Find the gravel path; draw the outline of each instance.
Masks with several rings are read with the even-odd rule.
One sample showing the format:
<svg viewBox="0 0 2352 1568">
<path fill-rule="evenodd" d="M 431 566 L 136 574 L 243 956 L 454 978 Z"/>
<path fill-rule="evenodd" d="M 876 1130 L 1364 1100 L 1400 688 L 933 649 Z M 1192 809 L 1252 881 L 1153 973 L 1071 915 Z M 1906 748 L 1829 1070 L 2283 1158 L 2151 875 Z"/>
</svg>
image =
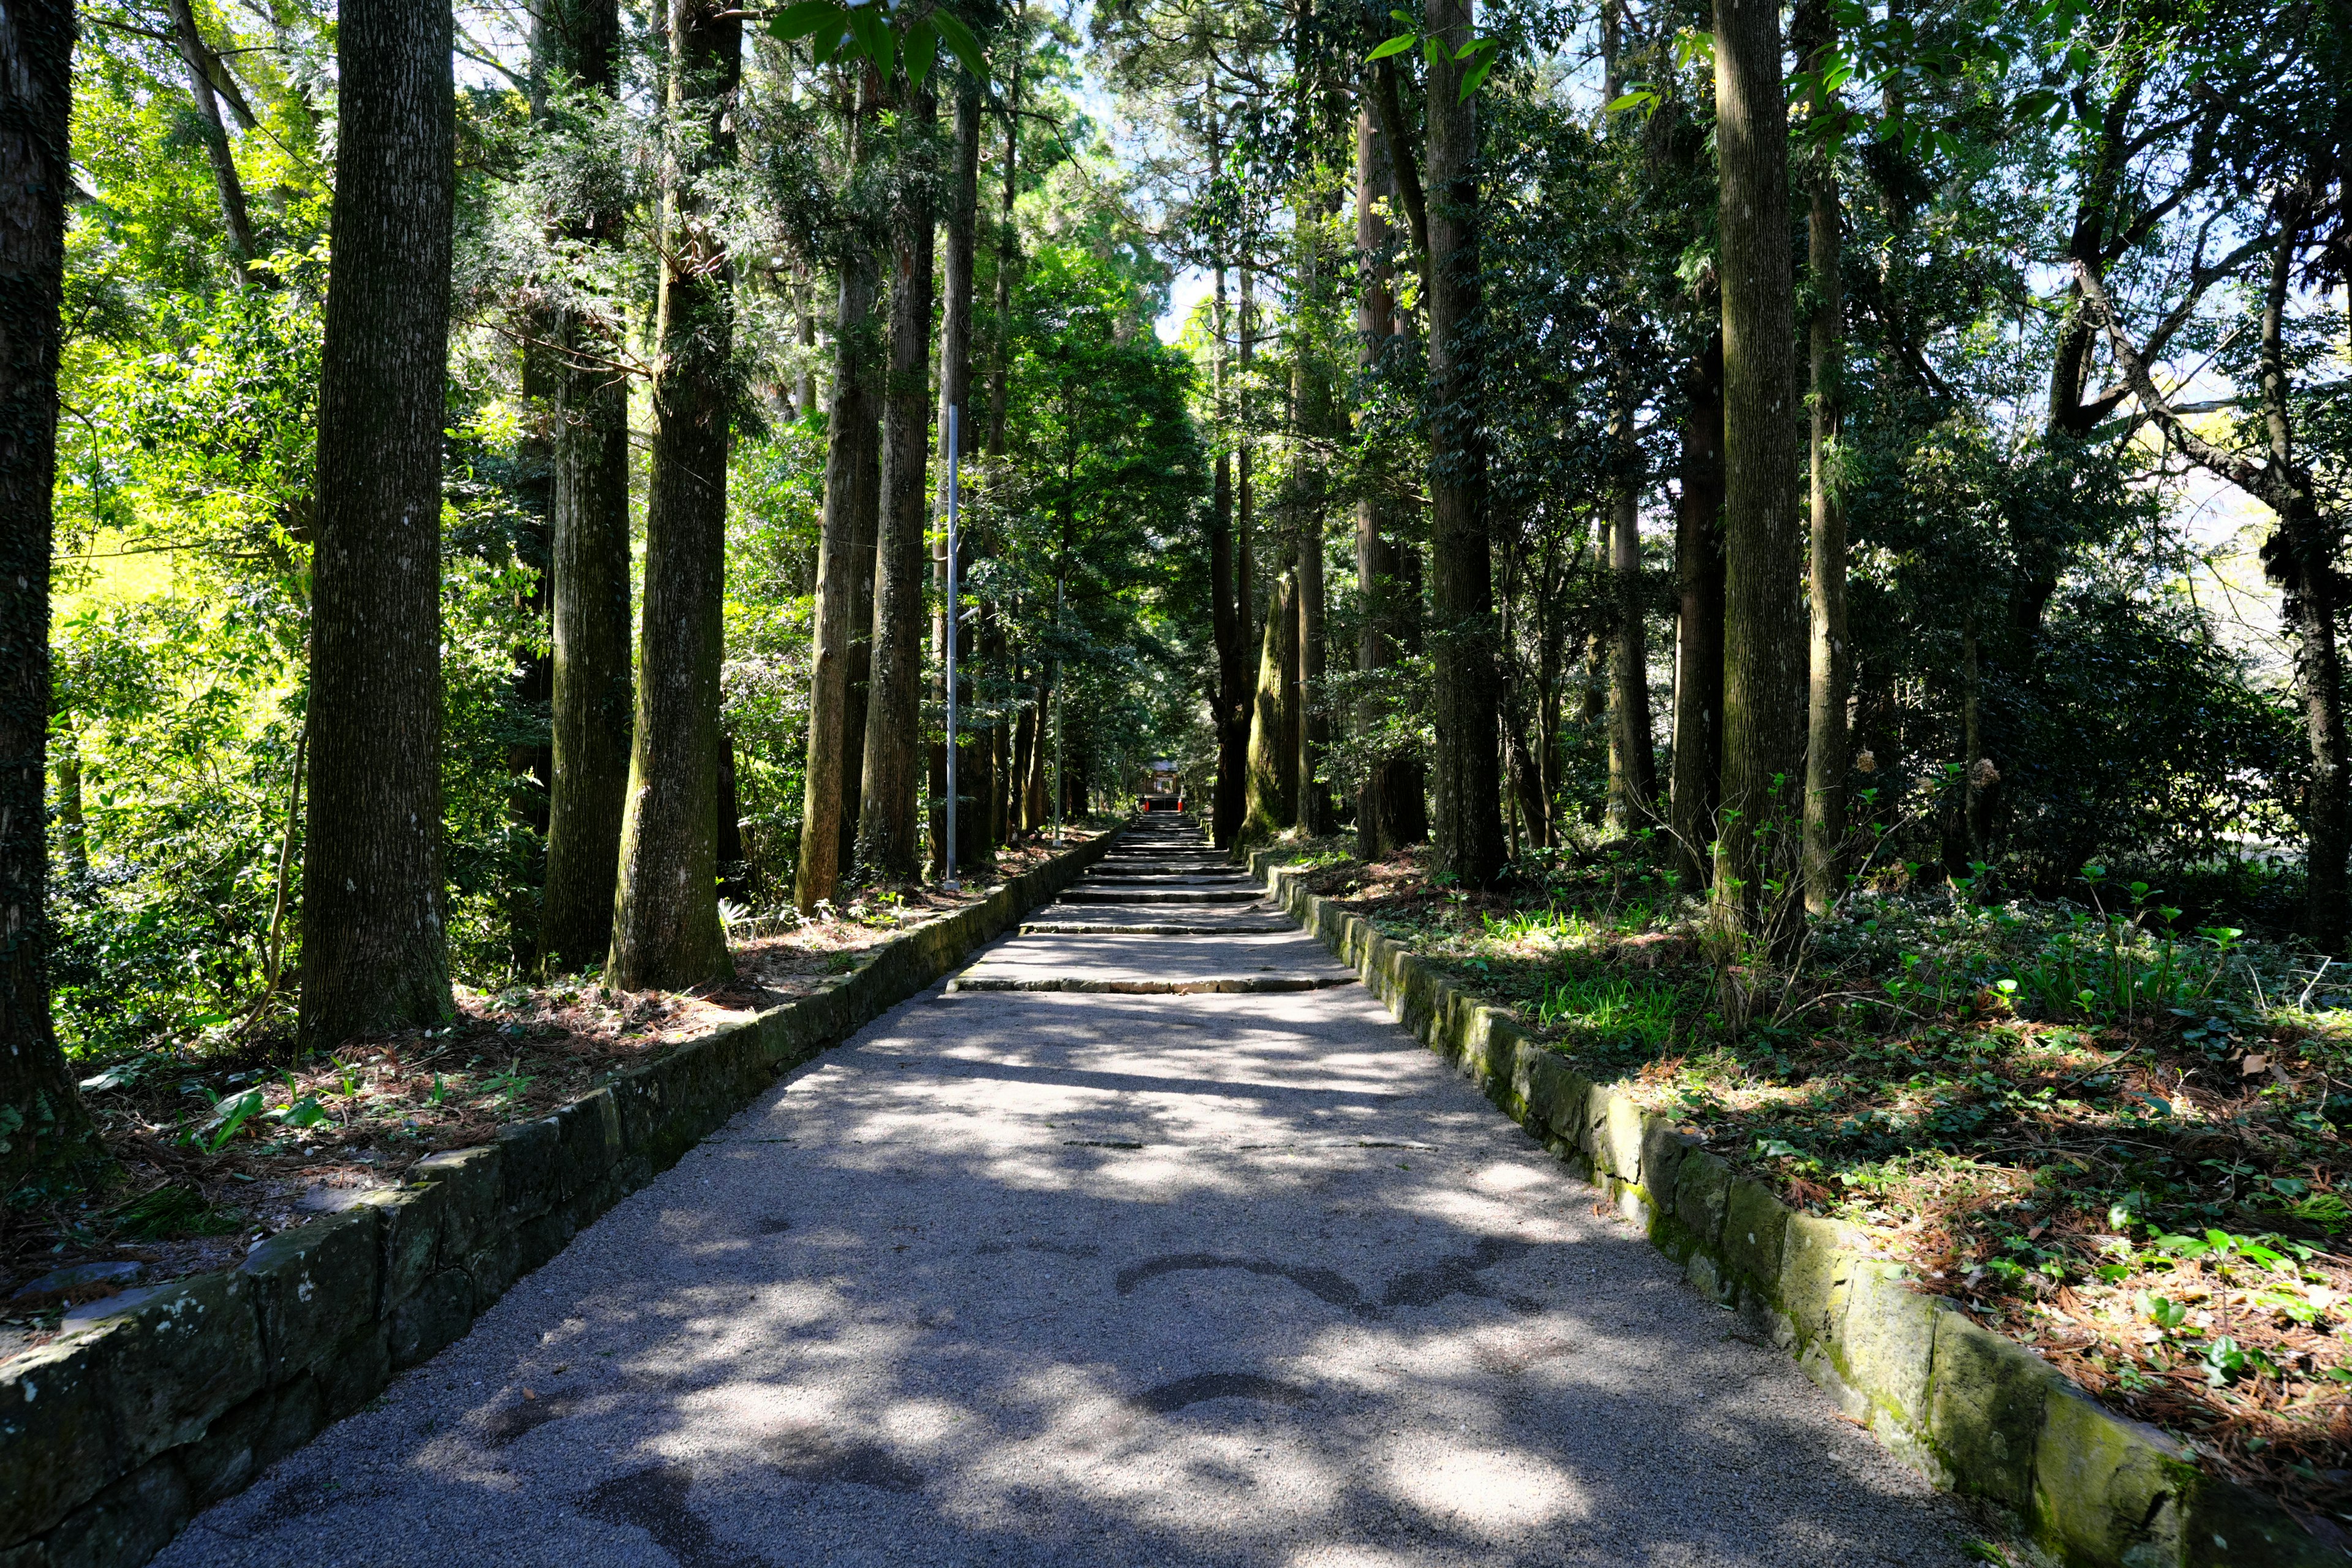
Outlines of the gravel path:
<svg viewBox="0 0 2352 1568">
<path fill-rule="evenodd" d="M 684 1568 L 878 1564 L 1634 1565 L 1962 1564 L 1965 1519 L 1840 1418 L 1781 1354 L 1752 1343 L 1522 1133 L 1392 1023 L 1360 984 L 1328 984 L 1329 958 L 1309 937 L 1040 933 L 990 948 L 966 976 L 1119 982 L 1297 975 L 1317 987 L 1244 994 L 938 988 L 908 1002 L 788 1079 L 517 1287 L 461 1341 L 185 1531 L 162 1564 L 677 1564 Z M 1179 855 L 1177 882 L 1090 877 L 1079 891 L 1132 889 L 1129 903 L 1063 903 L 1036 923 L 1265 925 L 1268 906 L 1157 904 L 1160 891 L 1237 885 Z M 1111 872 L 1164 864 L 1165 826 L 1147 821 L 1104 865 Z"/>
</svg>

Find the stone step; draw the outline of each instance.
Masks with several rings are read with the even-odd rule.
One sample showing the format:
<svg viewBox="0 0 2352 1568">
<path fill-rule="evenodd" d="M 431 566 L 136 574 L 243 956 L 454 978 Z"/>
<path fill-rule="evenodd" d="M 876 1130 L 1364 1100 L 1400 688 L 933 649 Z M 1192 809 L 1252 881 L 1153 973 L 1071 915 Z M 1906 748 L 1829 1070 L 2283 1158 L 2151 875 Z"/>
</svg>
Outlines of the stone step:
<svg viewBox="0 0 2352 1568">
<path fill-rule="evenodd" d="M 1074 992 L 1131 994 L 1188 994 L 1306 992 L 1358 984 L 1358 977 L 1351 973 L 1343 975 L 1251 974 L 1172 979 L 1093 978 L 1068 976 L 986 976 L 967 974 L 949 981 L 945 992 Z"/>
<path fill-rule="evenodd" d="M 1264 900 L 1263 893 L 1241 889 L 1138 887 L 1131 889 L 1066 889 L 1060 897 L 1059 902 L 1079 904 L 1256 903 Z"/>
<path fill-rule="evenodd" d="M 1143 921 L 1126 923 L 1046 921 L 1027 922 L 1020 926 L 1021 934 L 1176 936 L 1198 936 L 1240 934 L 1283 934 L 1297 929 L 1288 923 L 1225 924 L 1222 925 Z"/>
</svg>

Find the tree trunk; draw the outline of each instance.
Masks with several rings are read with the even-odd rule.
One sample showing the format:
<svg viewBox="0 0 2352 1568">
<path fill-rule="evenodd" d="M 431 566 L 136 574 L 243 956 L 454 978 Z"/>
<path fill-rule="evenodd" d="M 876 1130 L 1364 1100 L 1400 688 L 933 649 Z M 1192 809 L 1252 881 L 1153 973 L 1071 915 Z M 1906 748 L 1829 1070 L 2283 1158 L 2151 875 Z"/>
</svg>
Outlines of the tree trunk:
<svg viewBox="0 0 2352 1568">
<path fill-rule="evenodd" d="M 734 739 L 731 733 L 721 731 L 717 750 L 716 813 L 714 820 L 719 892 L 723 899 L 740 902 L 751 891 L 741 825 Z"/>
<path fill-rule="evenodd" d="M 255 286 L 263 280 L 248 268 L 258 253 L 250 225 L 247 204 L 234 161 L 217 97 L 207 69 L 206 50 L 188 0 L 167 0 L 175 37 L 185 66 L 191 96 L 198 113 L 237 282 L 244 287 Z"/>
<path fill-rule="evenodd" d="M 971 350 L 978 171 L 982 104 L 977 86 L 965 82 L 957 97 L 953 169 L 949 192 L 939 369 L 940 396 L 938 423 L 942 475 L 949 457 L 945 449 L 950 410 L 955 410 L 960 458 L 968 458 L 971 449 Z M 972 641 L 959 623 L 957 800 L 948 800 L 945 740 L 932 747 L 930 796 L 940 802 L 939 812 L 955 812 L 958 859 L 962 866 L 979 865 L 986 858 L 982 813 L 976 806 L 986 795 L 986 748 L 971 743 Z M 934 615 L 933 649 L 940 672 L 934 697 L 944 717 L 948 695 L 944 679 L 949 606 L 944 596 L 951 578 L 961 584 L 974 553 L 968 530 L 958 531 L 958 563 L 949 562 L 944 511 L 932 560 L 940 608 Z M 945 877 L 954 873 L 945 867 L 945 817 L 935 821 L 933 862 Z"/>
<path fill-rule="evenodd" d="M 1320 774 L 1329 742 L 1328 719 L 1321 702 L 1326 672 L 1324 550 L 1320 494 L 1312 499 L 1302 522 L 1297 555 L 1299 751 L 1297 756 L 1298 822 L 1308 834 L 1319 836 L 1331 832 L 1335 826 L 1329 794 Z M 1313 477 L 1318 490 L 1323 478 L 1318 471 Z"/>
<path fill-rule="evenodd" d="M 1295 585 L 1289 574 L 1277 578 L 1264 630 L 1263 646 L 1254 704 L 1247 767 L 1248 793 L 1247 810 L 1241 836 L 1244 843 L 1255 843 L 1295 825 L 1297 742 L 1291 722 L 1295 710 L 1288 700 L 1289 676 L 1296 664 L 1297 626 Z"/>
<path fill-rule="evenodd" d="M 730 263 L 699 184 L 733 156 L 733 103 L 740 75 L 741 16 L 713 0 L 673 0 L 668 108 L 676 143 L 665 171 L 664 264 L 656 334 L 657 348 L 636 713 L 607 983 L 625 990 L 683 989 L 734 973 L 717 905 L 716 829 L 733 308 Z M 708 111 L 707 141 L 681 137 L 687 113 Z"/>
<path fill-rule="evenodd" d="M 851 738 L 862 744 L 863 729 L 848 726 L 858 577 L 868 570 L 873 510 L 878 500 L 878 395 L 873 317 L 877 284 L 874 255 L 854 236 L 839 258 L 833 385 L 819 551 L 817 598 L 813 621 L 810 718 L 804 773 L 803 817 L 794 879 L 794 906 L 804 914 L 835 897 L 841 875 Z M 876 90 L 870 75 L 861 89 L 851 131 L 853 168 L 869 157 Z"/>
<path fill-rule="evenodd" d="M 1722 811 L 1716 872 L 1718 898 L 1752 926 L 1769 922 L 1776 938 L 1794 905 L 1767 896 L 1767 879 L 1787 885 L 1792 874 L 1802 763 L 1807 639 L 1799 587 L 1805 555 L 1794 490 L 1797 432 L 1793 372 L 1794 305 L 1792 259 L 1789 238 L 1786 132 L 1778 0 L 1717 0 L 1716 63 L 1725 374 L 1725 704 Z"/>
<path fill-rule="evenodd" d="M 577 970 L 603 960 L 609 951 L 634 710 L 630 608 L 631 563 L 627 386 L 621 375 L 583 357 L 604 357 L 613 345 L 597 325 L 573 313 L 558 325 L 559 340 L 572 353 L 558 357 L 552 432 L 552 591 L 551 767 L 545 883 L 540 920 L 541 964 L 548 971 Z M 617 83 L 620 24 L 616 0 L 576 0 L 551 12 L 543 32 L 550 63 L 585 89 L 610 95 Z M 613 248 L 620 245 L 627 214 L 612 207 L 589 216 L 574 237 Z"/>
<path fill-rule="evenodd" d="M 1406 559 L 1412 552 L 1397 549 L 1391 501 L 1369 491 L 1357 501 L 1356 552 L 1360 613 L 1357 661 L 1359 672 L 1367 675 L 1396 665 L 1419 611 L 1417 571 L 1408 588 Z M 1390 227 L 1379 204 L 1394 194 L 1395 174 L 1384 143 L 1373 134 L 1373 116 L 1368 109 L 1359 113 L 1357 134 L 1356 238 L 1363 282 L 1358 315 L 1359 366 L 1369 374 L 1399 331 L 1391 272 L 1380 258 L 1391 242 Z M 1424 788 L 1419 757 L 1402 751 L 1381 752 L 1370 758 L 1358 802 L 1358 854 L 1368 859 L 1380 858 L 1426 837 Z M 1358 721 L 1368 730 L 1383 723 L 1384 700 L 1371 695 L 1364 700 Z"/>
<path fill-rule="evenodd" d="M 893 216 L 891 304 L 869 695 L 856 861 L 877 877 L 899 881 L 915 879 L 921 869 L 923 815 L 918 807 L 923 775 L 921 707 L 930 391 L 929 372 L 934 284 L 935 230 L 930 140 L 936 121 L 936 99 L 924 90 L 900 116 L 899 183 Z"/>
<path fill-rule="evenodd" d="M 1696 892 L 1710 884 L 1721 774 L 1724 668 L 1723 453 L 1722 348 L 1718 333 L 1693 361 L 1685 375 L 1686 409 L 1682 435 L 1681 490 L 1676 511 L 1675 572 L 1677 596 L 1676 677 L 1675 685 L 1671 821 L 1678 872 L 1685 892 Z"/>
<path fill-rule="evenodd" d="M 1031 717 L 1027 774 L 1023 784 L 1023 822 L 1025 830 L 1034 835 L 1045 827 L 1052 818 L 1050 785 L 1053 743 L 1051 710 L 1055 693 L 1051 661 L 1044 661 L 1036 670 Z"/>
<path fill-rule="evenodd" d="M 343 12 L 336 41 L 341 89 L 332 227 L 335 249 L 320 372 L 310 692 L 310 819 L 299 1033 L 306 1049 L 331 1049 L 354 1035 L 440 1023 L 452 1014 L 442 888 L 440 513 L 454 181 L 453 18 L 446 6 L 365 0 Z"/>
<path fill-rule="evenodd" d="M 992 459 L 1003 455 L 1009 395 L 1013 281 L 1020 261 L 1015 214 L 1018 167 L 1018 140 L 1023 67 L 1026 52 L 1026 0 L 1015 6 L 1010 35 L 1014 44 L 1006 90 L 1005 135 L 998 228 L 989 415 L 986 452 Z"/>
<path fill-rule="evenodd" d="M 1216 731 L 1220 754 L 1212 813 L 1213 839 L 1218 847 L 1230 847 L 1238 838 L 1246 815 L 1250 699 L 1246 663 L 1250 618 L 1245 566 L 1236 549 L 1232 458 L 1223 446 L 1223 430 L 1214 459 L 1211 521 L 1211 584 L 1213 638 L 1217 661 Z M 1212 394 L 1215 422 L 1224 423 L 1227 385 L 1226 271 L 1221 262 L 1213 268 Z"/>
<path fill-rule="evenodd" d="M 1453 58 L 1473 34 L 1472 0 L 1433 0 L 1427 12 L 1430 33 L 1452 45 L 1430 68 L 1427 102 L 1430 260 L 1428 371 L 1431 405 L 1432 604 L 1436 646 L 1433 710 L 1437 811 L 1433 876 L 1471 886 L 1487 886 L 1500 871 L 1506 859 L 1498 771 L 1498 693 L 1494 640 L 1491 563 L 1486 510 L 1486 454 L 1479 427 L 1479 371 L 1475 335 L 1482 298 L 1477 234 L 1477 135 L 1474 103 L 1462 100 L 1461 82 L 1467 65 Z"/>
<path fill-rule="evenodd" d="M 1034 689 L 1024 691 L 1022 650 L 1016 649 L 1012 664 L 1012 699 L 1019 703 L 1013 730 L 1011 766 L 1006 780 L 1005 814 L 1007 839 L 1024 836 L 1034 826 L 1030 800 L 1034 755 L 1037 752 L 1038 715 L 1033 700 Z"/>
<path fill-rule="evenodd" d="M 1614 616 L 1611 680 L 1610 748 L 1612 813 L 1622 831 L 1632 832 L 1649 824 L 1656 792 L 1656 772 L 1648 675 L 1637 495 L 1633 480 L 1623 479 L 1612 500 L 1615 513 L 1609 531 Z M 1633 447 L 1630 431 L 1619 437 L 1624 447 Z M 1641 461 L 1637 449 L 1623 455 L 1633 463 Z"/>
<path fill-rule="evenodd" d="M 56 1037 L 50 1009 L 45 788 L 53 684 L 48 647 L 66 194 L 74 187 L 68 149 L 74 18 L 67 0 L 37 0 L 0 12 L 0 323 L 5 323 L 6 351 L 0 353 L 0 635 L 9 651 L 0 675 L 0 897 L 6 911 L 0 961 L 0 1194 L 35 1166 L 97 1150 L 95 1137 Z"/>
<path fill-rule="evenodd" d="M 1835 467 L 1843 404 L 1843 298 L 1840 247 L 1840 195 L 1832 157 L 1823 151 L 1811 179 L 1808 249 L 1815 307 L 1809 327 L 1811 397 L 1809 581 L 1811 618 L 1809 712 L 1802 851 L 1806 910 L 1817 915 L 1828 914 L 1839 896 L 1847 816 L 1846 788 L 1852 751 L 1846 712 L 1851 684 L 1851 651 L 1847 635 L 1845 522 Z M 1807 0 L 1799 23 L 1814 72 L 1829 70 L 1836 45 L 1834 16 L 1825 0 Z M 1833 96 L 1817 93 L 1811 110 L 1817 115 L 1834 111 Z"/>
</svg>

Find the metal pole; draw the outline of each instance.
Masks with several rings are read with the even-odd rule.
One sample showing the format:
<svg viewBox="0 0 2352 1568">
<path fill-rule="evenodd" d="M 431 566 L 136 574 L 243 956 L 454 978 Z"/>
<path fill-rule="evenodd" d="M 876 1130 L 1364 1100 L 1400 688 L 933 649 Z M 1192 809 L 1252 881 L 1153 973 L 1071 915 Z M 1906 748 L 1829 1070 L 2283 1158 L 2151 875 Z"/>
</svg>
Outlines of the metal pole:
<svg viewBox="0 0 2352 1568">
<path fill-rule="evenodd" d="M 950 892 L 959 889 L 957 849 L 958 763 L 957 749 L 958 554 L 959 450 L 958 409 L 951 402 L 947 411 L 947 529 L 945 593 L 945 726 L 946 731 L 942 887 Z"/>
</svg>

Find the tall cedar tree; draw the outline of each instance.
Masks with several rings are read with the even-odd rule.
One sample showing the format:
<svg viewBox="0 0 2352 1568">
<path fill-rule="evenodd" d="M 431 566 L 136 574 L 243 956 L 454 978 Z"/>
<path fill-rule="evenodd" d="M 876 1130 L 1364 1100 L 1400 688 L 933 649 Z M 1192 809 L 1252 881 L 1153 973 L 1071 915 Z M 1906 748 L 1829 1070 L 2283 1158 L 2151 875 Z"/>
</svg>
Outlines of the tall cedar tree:
<svg viewBox="0 0 2352 1568">
<path fill-rule="evenodd" d="M 978 86 L 967 80 L 958 85 L 952 163 L 948 188 L 940 347 L 938 428 L 942 475 L 949 458 L 945 447 L 951 408 L 955 413 L 960 455 L 968 472 L 974 441 L 970 392 L 979 144 L 982 132 L 982 100 Z M 945 739 L 932 746 L 930 796 L 939 803 L 933 815 L 934 862 L 943 877 L 953 873 L 945 864 L 945 811 L 956 811 L 957 858 L 963 867 L 985 863 L 987 855 L 977 803 L 987 798 L 990 784 L 986 747 L 971 743 L 971 674 L 975 652 L 969 627 L 958 626 L 958 801 L 948 801 Z M 932 555 L 938 601 L 933 622 L 934 656 L 939 671 L 934 696 L 944 715 L 946 702 L 947 584 L 951 574 L 961 585 L 973 554 L 968 532 L 959 531 L 952 574 L 943 514 Z"/>
<path fill-rule="evenodd" d="M 734 152 L 732 111 L 740 74 L 741 16 L 713 0 L 676 0 L 671 12 L 670 146 L 665 167 L 663 272 L 659 299 L 638 690 L 608 981 L 626 989 L 681 989 L 732 973 L 717 903 L 717 831 L 727 481 L 732 395 L 732 267 L 701 185 Z"/>
<path fill-rule="evenodd" d="M 1255 844 L 1295 825 L 1297 757 L 1292 674 L 1297 663 L 1298 625 L 1293 575 L 1285 572 L 1275 583 L 1265 626 L 1248 746 L 1246 816 L 1240 834 L 1244 841 Z"/>
<path fill-rule="evenodd" d="M 576 312 L 560 321 L 552 433 L 552 776 L 550 789 L 546 876 L 541 918 L 542 963 L 549 969 L 574 970 L 600 962 L 609 951 L 631 744 L 634 699 L 630 634 L 627 388 L 624 378 L 603 363 L 614 345 Z M 548 70 L 587 92 L 615 92 L 621 33 L 617 0 L 562 0 L 542 15 L 540 43 Z M 619 246 L 627 215 L 616 206 L 573 218 L 564 237 L 604 247 Z"/>
<path fill-rule="evenodd" d="M 91 1131 L 57 1039 L 50 1013 L 45 790 L 51 683 L 48 635 L 64 232 L 64 196 L 74 187 L 68 145 L 75 19 L 65 0 L 33 0 L 0 10 L 0 899 L 5 899 L 5 944 L 0 953 L 0 1192 L 6 1192 L 33 1163 L 89 1144 Z"/>
<path fill-rule="evenodd" d="M 1639 501 L 1644 472 L 1636 424 L 1636 332 L 1629 321 L 1612 321 L 1612 436 L 1615 470 L 1605 540 L 1614 595 L 1610 683 L 1610 813 L 1621 828 L 1631 831 L 1649 823 L 1657 790 L 1643 588 Z M 1622 14 L 1621 0 L 1603 0 L 1604 102 L 1615 102 L 1622 90 L 1621 39 Z"/>
<path fill-rule="evenodd" d="M 1811 627 L 1802 860 L 1806 909 L 1818 915 L 1829 912 L 1838 895 L 1851 750 L 1846 710 L 1851 683 L 1851 652 L 1846 626 L 1846 528 L 1834 468 L 1842 410 L 1843 305 L 1840 262 L 1840 195 L 1832 152 L 1817 148 L 1809 173 L 1808 256 L 1814 307 L 1809 327 L 1811 398 L 1809 591 Z M 1826 0 L 1808 0 L 1797 14 L 1798 40 L 1818 81 L 1834 64 L 1836 20 Z M 1819 124 L 1836 110 L 1835 96 L 1817 88 L 1810 106 L 1811 121 Z"/>
<path fill-rule="evenodd" d="M 1506 861 L 1498 759 L 1498 683 L 1486 490 L 1486 455 L 1480 426 L 1477 331 L 1481 300 L 1477 232 L 1477 133 L 1474 101 L 1461 92 L 1467 64 L 1454 58 L 1473 35 L 1472 0 L 1433 0 L 1427 13 L 1430 33 L 1441 43 L 1428 74 L 1428 264 L 1432 529 L 1430 569 L 1435 654 L 1433 700 L 1436 814 L 1432 875 L 1475 887 L 1491 884 Z"/>
<path fill-rule="evenodd" d="M 1214 458 L 1210 526 L 1213 635 L 1216 657 L 1215 728 L 1218 744 L 1218 766 L 1212 805 L 1212 836 L 1218 847 L 1229 847 L 1239 838 L 1246 811 L 1251 699 L 1246 667 L 1249 611 L 1235 547 L 1232 458 L 1221 442 Z M 1221 259 L 1213 269 L 1212 396 L 1219 422 L 1223 421 L 1227 376 L 1226 339 L 1227 322 L 1226 272 Z"/>
<path fill-rule="evenodd" d="M 1357 671 L 1368 677 L 1393 666 L 1411 650 L 1412 628 L 1418 617 L 1418 584 L 1410 546 L 1400 546 L 1391 512 L 1395 503 L 1374 489 L 1367 489 L 1357 502 L 1355 545 L 1360 602 Z M 1395 181 L 1383 137 L 1375 137 L 1373 111 L 1367 106 L 1357 116 L 1355 187 L 1356 241 L 1361 283 L 1357 321 L 1360 368 L 1373 371 L 1399 331 L 1392 278 L 1387 258 L 1391 233 L 1381 205 L 1394 197 Z M 1409 750 L 1369 758 L 1356 804 L 1359 854 L 1375 858 L 1426 837 L 1424 786 L 1420 758 Z M 1381 704 L 1378 697 L 1366 698 L 1361 719 L 1367 727 L 1380 722 Z"/>
<path fill-rule="evenodd" d="M 1793 266 L 1788 218 L 1788 169 L 1779 0 L 1717 0 L 1716 64 L 1725 399 L 1725 670 L 1722 811 L 1716 867 L 1718 897 L 1750 922 L 1767 915 L 1767 879 L 1787 885 L 1801 773 L 1808 641 L 1800 594 L 1805 551 L 1795 491 L 1798 427 L 1795 403 Z M 1789 900 L 1779 900 L 1770 915 L 1786 917 Z"/>
<path fill-rule="evenodd" d="M 1670 821 L 1677 870 L 1686 891 L 1696 892 L 1711 881 L 1717 805 L 1720 801 L 1724 674 L 1723 436 L 1724 418 L 1722 342 L 1718 329 L 1710 332 L 1684 372 L 1685 404 L 1679 464 L 1680 490 L 1675 513 L 1676 668 L 1674 690 Z"/>
<path fill-rule="evenodd" d="M 879 491 L 879 405 L 874 312 L 878 287 L 877 260 L 863 233 L 851 232 L 838 258 L 834 372 L 819 551 L 817 599 L 813 621 L 810 717 L 804 774 L 803 819 L 795 869 L 794 904 L 804 914 L 834 898 L 839 884 L 850 743 L 864 737 L 849 731 L 849 693 L 859 577 L 870 574 L 874 512 Z M 850 130 L 852 184 L 857 181 L 870 160 L 879 85 L 869 71 L 858 89 Z"/>
<path fill-rule="evenodd" d="M 308 775 L 310 798 L 299 1032 L 308 1048 L 331 1048 L 353 1035 L 438 1023 L 452 1013 L 442 880 L 440 512 L 454 183 L 453 19 L 448 6 L 426 0 L 354 0 L 342 11 L 336 41 L 341 92 L 332 218 L 333 257 L 320 373 Z"/>
<path fill-rule="evenodd" d="M 918 875 L 923 848 L 921 711 L 929 416 L 929 357 L 934 285 L 935 232 L 931 142 L 937 117 L 936 95 L 917 89 L 902 114 L 892 226 L 892 279 L 879 524 L 877 542 L 872 646 L 856 859 L 862 868 L 893 881 Z"/>
</svg>

